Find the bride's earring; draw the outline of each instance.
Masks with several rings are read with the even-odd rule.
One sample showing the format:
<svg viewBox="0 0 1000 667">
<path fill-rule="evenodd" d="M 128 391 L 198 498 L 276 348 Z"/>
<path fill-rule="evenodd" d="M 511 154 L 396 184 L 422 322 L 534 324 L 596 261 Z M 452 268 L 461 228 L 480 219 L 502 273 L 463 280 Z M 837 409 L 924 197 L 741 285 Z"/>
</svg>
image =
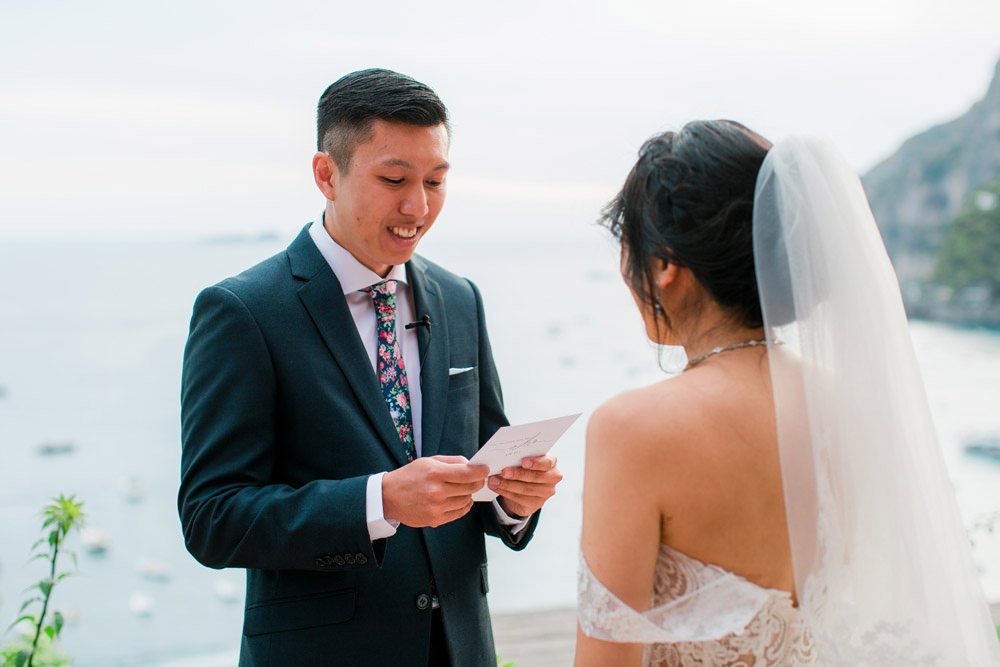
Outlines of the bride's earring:
<svg viewBox="0 0 1000 667">
<path fill-rule="evenodd" d="M 657 364 L 661 371 L 669 375 L 677 375 L 685 370 L 686 361 L 680 365 L 675 364 L 670 367 L 665 367 L 663 357 L 665 347 L 670 347 L 663 344 L 656 344 L 657 356 Z M 670 327 L 670 319 L 667 314 L 660 301 L 658 296 L 655 296 L 652 305 L 656 322 L 657 331 L 662 326 Z"/>
</svg>

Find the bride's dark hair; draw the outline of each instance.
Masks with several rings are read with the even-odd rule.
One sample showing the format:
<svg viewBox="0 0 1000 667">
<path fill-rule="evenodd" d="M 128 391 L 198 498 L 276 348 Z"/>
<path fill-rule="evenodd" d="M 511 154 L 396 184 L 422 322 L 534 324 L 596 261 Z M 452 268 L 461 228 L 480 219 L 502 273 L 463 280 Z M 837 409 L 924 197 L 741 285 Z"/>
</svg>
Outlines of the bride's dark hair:
<svg viewBox="0 0 1000 667">
<path fill-rule="evenodd" d="M 662 319 L 670 327 L 669 317 L 659 307 L 652 266 L 655 257 L 688 269 L 718 304 L 731 313 L 735 322 L 750 329 L 763 326 L 753 257 L 752 216 L 757 174 L 772 143 L 737 122 L 726 120 L 688 122 L 679 132 L 664 132 L 646 141 L 620 193 L 605 207 L 601 221 L 623 245 L 623 274 L 640 300 L 651 308 L 658 327 Z"/>
</svg>

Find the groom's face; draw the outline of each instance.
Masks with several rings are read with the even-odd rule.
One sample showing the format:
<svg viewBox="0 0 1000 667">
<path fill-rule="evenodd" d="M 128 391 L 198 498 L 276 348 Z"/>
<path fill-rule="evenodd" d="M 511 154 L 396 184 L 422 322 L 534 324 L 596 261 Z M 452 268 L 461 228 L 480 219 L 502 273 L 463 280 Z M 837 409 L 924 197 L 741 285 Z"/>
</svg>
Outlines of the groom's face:
<svg viewBox="0 0 1000 667">
<path fill-rule="evenodd" d="M 376 120 L 373 125 L 373 137 L 355 148 L 348 172 L 344 175 L 335 166 L 330 173 L 330 192 L 325 217 L 325 226 L 333 238 L 363 264 L 383 277 L 393 266 L 408 261 L 422 238 L 432 226 L 445 202 L 449 139 L 445 125 L 425 127 Z"/>
</svg>

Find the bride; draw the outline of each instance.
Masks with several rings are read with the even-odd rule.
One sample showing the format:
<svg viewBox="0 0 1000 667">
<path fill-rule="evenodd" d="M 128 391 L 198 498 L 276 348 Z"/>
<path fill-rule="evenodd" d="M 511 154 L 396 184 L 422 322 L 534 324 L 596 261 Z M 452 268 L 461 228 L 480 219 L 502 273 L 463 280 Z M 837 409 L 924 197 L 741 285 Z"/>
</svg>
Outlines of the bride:
<svg viewBox="0 0 1000 667">
<path fill-rule="evenodd" d="M 580 573 L 576 665 L 1000 665 L 1000 652 L 945 470 L 912 349 L 897 284 L 857 177 L 839 154 L 820 140 L 796 138 L 775 145 L 734 121 L 695 122 L 647 141 L 621 192 L 606 210 L 605 222 L 621 244 L 621 268 L 652 342 L 684 347 L 688 361 L 681 374 L 668 380 L 616 396 L 595 412 L 588 426 Z"/>
</svg>

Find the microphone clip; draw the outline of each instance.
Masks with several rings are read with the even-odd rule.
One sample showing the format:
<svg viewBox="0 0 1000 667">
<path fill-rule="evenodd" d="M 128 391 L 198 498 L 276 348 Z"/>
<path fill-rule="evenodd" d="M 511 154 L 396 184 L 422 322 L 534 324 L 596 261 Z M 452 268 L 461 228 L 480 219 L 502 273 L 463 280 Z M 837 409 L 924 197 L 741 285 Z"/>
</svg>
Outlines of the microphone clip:
<svg viewBox="0 0 1000 667">
<path fill-rule="evenodd" d="M 427 313 L 421 318 L 414 322 L 409 323 L 404 326 L 405 329 L 408 330 L 419 327 L 423 327 L 427 329 L 429 334 L 430 330 L 431 332 L 432 322 L 430 317 Z"/>
</svg>

